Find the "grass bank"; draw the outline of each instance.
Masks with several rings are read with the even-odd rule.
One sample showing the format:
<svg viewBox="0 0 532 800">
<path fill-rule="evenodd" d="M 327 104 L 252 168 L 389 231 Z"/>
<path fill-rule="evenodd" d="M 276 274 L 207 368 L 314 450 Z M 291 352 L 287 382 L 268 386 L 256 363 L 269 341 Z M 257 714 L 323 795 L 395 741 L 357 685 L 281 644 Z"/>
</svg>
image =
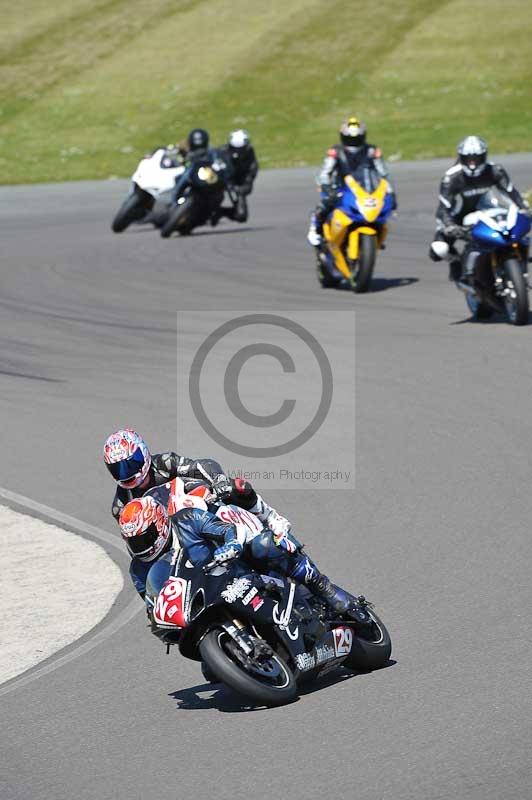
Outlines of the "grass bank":
<svg viewBox="0 0 532 800">
<path fill-rule="evenodd" d="M 130 175 L 140 155 L 151 147 L 181 138 L 191 126 L 202 125 L 210 129 L 214 140 L 221 141 L 232 127 L 243 126 L 250 130 L 263 167 L 315 164 L 335 137 L 340 118 L 355 111 L 367 121 L 371 140 L 380 143 L 387 155 L 405 159 L 452 155 L 456 140 L 471 132 L 486 136 L 493 151 L 506 152 L 532 150 L 532 58 L 529 44 L 532 26 L 528 0 L 506 0 L 503 6 L 494 0 L 413 0 L 352 3 L 315 0 L 271 0 L 266 4 L 250 4 L 248 0 L 74 0 L 27 0 L 4 10 L 0 38 L 0 183 L 49 181 Z"/>
</svg>

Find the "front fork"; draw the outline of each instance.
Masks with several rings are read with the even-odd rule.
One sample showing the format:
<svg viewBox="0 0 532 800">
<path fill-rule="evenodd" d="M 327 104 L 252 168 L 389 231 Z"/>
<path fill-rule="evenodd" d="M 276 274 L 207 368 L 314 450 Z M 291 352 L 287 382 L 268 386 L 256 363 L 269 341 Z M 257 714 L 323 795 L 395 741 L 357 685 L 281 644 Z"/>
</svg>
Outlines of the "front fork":
<svg viewBox="0 0 532 800">
<path fill-rule="evenodd" d="M 504 272 L 504 260 L 501 260 L 500 253 L 491 252 L 491 267 L 493 272 L 493 276 L 496 295 L 502 298 L 511 292 L 510 288 L 506 286 Z M 512 247 L 512 255 L 519 261 L 527 287 L 532 288 L 528 281 L 529 246 L 514 244 Z"/>
</svg>

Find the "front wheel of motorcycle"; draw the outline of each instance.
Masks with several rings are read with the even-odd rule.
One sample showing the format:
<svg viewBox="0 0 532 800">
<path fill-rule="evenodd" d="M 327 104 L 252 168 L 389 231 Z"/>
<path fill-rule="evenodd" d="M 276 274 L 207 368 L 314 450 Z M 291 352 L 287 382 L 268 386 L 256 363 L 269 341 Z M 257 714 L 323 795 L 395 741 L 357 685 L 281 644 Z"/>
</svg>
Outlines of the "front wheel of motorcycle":
<svg viewBox="0 0 532 800">
<path fill-rule="evenodd" d="M 385 626 L 378 616 L 371 609 L 370 616 L 373 623 L 355 630 L 350 654 L 343 665 L 355 671 L 365 672 L 380 668 L 386 665 L 390 658 L 392 647 L 390 636 Z"/>
<path fill-rule="evenodd" d="M 203 660 L 212 672 L 226 685 L 239 694 L 251 700 L 258 705 L 277 706 L 290 702 L 297 697 L 297 689 L 295 679 L 291 671 L 281 658 L 275 652 L 268 658 L 255 659 L 246 655 L 235 640 L 224 629 L 216 627 L 207 633 L 200 644 L 200 652 Z"/>
<path fill-rule="evenodd" d="M 133 222 L 142 219 L 150 209 L 146 204 L 142 196 L 134 192 L 126 199 L 118 211 L 112 222 L 111 227 L 113 232 L 118 233 L 122 232 Z"/>
<path fill-rule="evenodd" d="M 504 263 L 505 287 L 504 303 L 507 316 L 510 323 L 518 326 L 528 323 L 529 307 L 528 290 L 521 266 L 517 259 L 509 259 Z"/>
<path fill-rule="evenodd" d="M 173 232 L 178 230 L 182 233 L 189 233 L 191 229 L 190 222 L 191 212 L 193 203 L 192 198 L 187 198 L 184 203 L 174 206 L 169 213 L 166 221 L 161 228 L 160 234 L 162 238 L 169 238 Z"/>
<path fill-rule="evenodd" d="M 367 234 L 359 234 L 359 255 L 352 273 L 352 288 L 355 293 L 364 293 L 368 291 L 374 268 L 376 259 L 377 245 L 375 235 Z"/>
</svg>

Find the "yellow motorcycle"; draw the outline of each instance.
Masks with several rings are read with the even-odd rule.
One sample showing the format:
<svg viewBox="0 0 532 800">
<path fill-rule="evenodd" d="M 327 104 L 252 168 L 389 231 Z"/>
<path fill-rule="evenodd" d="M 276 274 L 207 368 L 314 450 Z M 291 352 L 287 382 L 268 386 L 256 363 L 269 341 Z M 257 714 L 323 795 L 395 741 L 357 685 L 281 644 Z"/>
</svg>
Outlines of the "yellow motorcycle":
<svg viewBox="0 0 532 800">
<path fill-rule="evenodd" d="M 383 245 L 387 232 L 387 220 L 393 210 L 393 197 L 390 183 L 368 164 L 363 164 L 345 177 L 342 188 L 338 193 L 338 203 L 323 225 L 323 240 L 318 256 L 318 276 L 322 287 L 329 287 L 347 281 L 355 293 L 362 293 L 368 291 L 374 268 L 377 250 Z"/>
</svg>

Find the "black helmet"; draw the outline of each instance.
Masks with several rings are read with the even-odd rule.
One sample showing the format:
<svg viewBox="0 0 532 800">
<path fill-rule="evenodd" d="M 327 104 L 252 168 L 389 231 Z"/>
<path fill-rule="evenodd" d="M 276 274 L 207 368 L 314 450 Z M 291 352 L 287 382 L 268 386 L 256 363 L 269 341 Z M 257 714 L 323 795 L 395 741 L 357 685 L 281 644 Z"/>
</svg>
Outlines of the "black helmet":
<svg viewBox="0 0 532 800">
<path fill-rule="evenodd" d="M 352 116 L 343 122 L 339 130 L 342 144 L 348 149 L 356 150 L 365 145 L 366 141 L 366 125 L 356 117 Z"/>
<path fill-rule="evenodd" d="M 190 131 L 187 139 L 188 145 L 190 151 L 205 150 L 209 147 L 209 135 L 207 131 L 203 129 L 198 128 Z"/>
<path fill-rule="evenodd" d="M 468 136 L 458 144 L 457 151 L 462 170 L 467 177 L 479 177 L 485 169 L 487 157 L 487 143 L 481 138 L 477 136 Z"/>
</svg>

